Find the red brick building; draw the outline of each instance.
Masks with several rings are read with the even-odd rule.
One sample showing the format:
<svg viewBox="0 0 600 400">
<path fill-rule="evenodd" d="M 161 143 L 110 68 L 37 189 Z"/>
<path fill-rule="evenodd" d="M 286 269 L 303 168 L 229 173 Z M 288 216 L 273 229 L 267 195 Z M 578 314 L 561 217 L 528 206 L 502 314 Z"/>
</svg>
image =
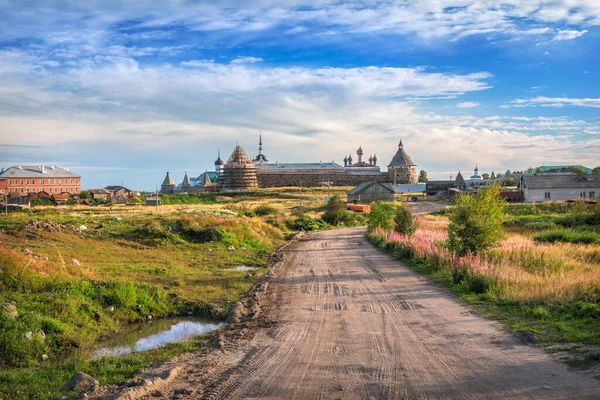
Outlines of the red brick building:
<svg viewBox="0 0 600 400">
<path fill-rule="evenodd" d="M 11 193 L 17 193 L 21 195 L 25 195 L 29 193 L 37 193 L 41 191 L 45 191 L 51 195 L 55 195 L 60 193 L 79 194 L 81 190 L 81 176 L 73 173 L 63 168 L 55 166 L 13 166 L 0 172 L 0 191 L 4 194 L 7 190 Z"/>
</svg>

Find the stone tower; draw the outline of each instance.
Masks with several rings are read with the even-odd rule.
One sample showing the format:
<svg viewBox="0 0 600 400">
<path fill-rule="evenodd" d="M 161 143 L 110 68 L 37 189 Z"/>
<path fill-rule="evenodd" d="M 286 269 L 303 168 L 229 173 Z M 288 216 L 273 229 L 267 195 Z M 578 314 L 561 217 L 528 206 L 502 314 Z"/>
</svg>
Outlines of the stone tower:
<svg viewBox="0 0 600 400">
<path fill-rule="evenodd" d="M 256 166 L 252 159 L 247 154 L 242 147 L 238 144 L 235 148 L 224 167 L 223 172 L 223 190 L 245 190 L 258 187 L 258 181 L 256 171 Z"/>
<path fill-rule="evenodd" d="M 388 172 L 390 181 L 397 184 L 408 183 L 417 183 L 418 181 L 416 166 L 404 150 L 402 141 L 400 139 L 397 152 L 388 166 Z"/>
<path fill-rule="evenodd" d="M 173 189 L 177 186 L 173 180 L 170 175 L 170 171 L 167 171 L 166 176 L 162 184 L 161 183 L 161 188 L 160 192 L 163 193 L 173 193 Z"/>
</svg>

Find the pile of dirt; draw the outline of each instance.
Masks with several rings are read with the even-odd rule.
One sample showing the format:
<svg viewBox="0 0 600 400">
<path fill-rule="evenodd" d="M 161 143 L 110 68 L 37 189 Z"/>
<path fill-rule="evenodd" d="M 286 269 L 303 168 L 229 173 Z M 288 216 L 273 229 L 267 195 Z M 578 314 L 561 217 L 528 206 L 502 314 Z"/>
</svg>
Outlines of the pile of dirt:
<svg viewBox="0 0 600 400">
<path fill-rule="evenodd" d="M 73 230 L 73 224 L 66 224 L 66 225 L 55 223 L 51 221 L 47 220 L 43 221 L 40 221 L 33 219 L 27 222 L 24 227 L 24 230 L 31 233 L 34 233 L 38 231 L 55 232 L 60 232 L 66 229 Z"/>
</svg>

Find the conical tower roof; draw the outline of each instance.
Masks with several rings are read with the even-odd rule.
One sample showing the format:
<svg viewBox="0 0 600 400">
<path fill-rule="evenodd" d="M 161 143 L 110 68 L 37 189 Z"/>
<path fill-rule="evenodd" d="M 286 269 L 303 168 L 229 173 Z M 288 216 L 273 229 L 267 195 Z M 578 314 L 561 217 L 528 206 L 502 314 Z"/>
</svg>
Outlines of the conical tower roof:
<svg viewBox="0 0 600 400">
<path fill-rule="evenodd" d="M 455 179 L 454 184 L 455 187 L 465 187 L 466 185 L 466 183 L 460 171 L 459 171 Z"/>
<path fill-rule="evenodd" d="M 190 187 L 191 185 L 188 176 L 187 172 L 186 170 L 182 184 L 182 187 Z"/>
<path fill-rule="evenodd" d="M 403 145 L 401 139 L 398 146 L 398 150 L 397 152 L 388 166 L 389 167 L 412 166 L 416 166 L 409 157 L 404 150 Z"/>
<path fill-rule="evenodd" d="M 356 153 L 358 154 L 356 155 L 363 155 L 364 153 L 362 147 L 363 146 L 359 146 L 359 148 Z"/>
<path fill-rule="evenodd" d="M 169 171 L 167 171 L 166 176 L 162 184 L 164 186 L 171 186 L 169 185 L 175 186 L 175 183 L 171 177 Z"/>
<path fill-rule="evenodd" d="M 204 177 L 203 186 L 207 186 L 211 184 L 212 183 L 210 177 L 207 170 L 206 172 L 205 170 Z"/>
<path fill-rule="evenodd" d="M 227 162 L 227 164 L 253 164 L 253 161 L 251 159 L 242 147 L 238 144 L 233 151 L 230 156 Z"/>
</svg>

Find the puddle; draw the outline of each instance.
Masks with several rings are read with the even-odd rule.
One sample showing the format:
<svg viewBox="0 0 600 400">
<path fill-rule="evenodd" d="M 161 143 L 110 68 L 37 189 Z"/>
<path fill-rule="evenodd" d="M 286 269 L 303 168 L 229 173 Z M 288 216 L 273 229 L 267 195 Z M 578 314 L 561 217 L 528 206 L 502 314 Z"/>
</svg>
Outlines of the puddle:
<svg viewBox="0 0 600 400">
<path fill-rule="evenodd" d="M 238 266 L 229 268 L 226 268 L 231 271 L 254 271 L 258 269 L 257 267 L 252 267 L 244 265 L 242 265 Z"/>
<path fill-rule="evenodd" d="M 170 318 L 128 325 L 112 337 L 101 343 L 99 348 L 92 354 L 91 358 L 96 359 L 107 356 L 117 356 L 132 353 L 147 351 L 162 347 L 169 343 L 180 342 L 187 340 L 199 335 L 209 333 L 220 328 L 224 324 L 208 320 L 196 318 Z"/>
</svg>

